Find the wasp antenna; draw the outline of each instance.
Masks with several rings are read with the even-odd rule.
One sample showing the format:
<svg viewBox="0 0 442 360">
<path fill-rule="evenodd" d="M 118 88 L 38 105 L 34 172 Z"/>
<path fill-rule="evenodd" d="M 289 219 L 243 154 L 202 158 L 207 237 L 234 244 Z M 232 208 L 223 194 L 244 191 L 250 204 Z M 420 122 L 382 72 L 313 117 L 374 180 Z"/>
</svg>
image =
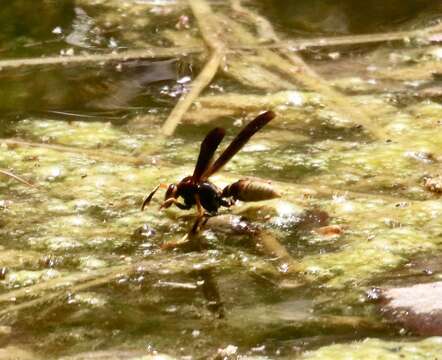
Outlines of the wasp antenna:
<svg viewBox="0 0 442 360">
<path fill-rule="evenodd" d="M 142 204 L 141 209 L 141 211 L 143 211 L 145 207 L 149 204 L 155 194 L 160 187 L 162 185 L 160 184 L 156 186 L 152 191 L 145 199 Z"/>
</svg>

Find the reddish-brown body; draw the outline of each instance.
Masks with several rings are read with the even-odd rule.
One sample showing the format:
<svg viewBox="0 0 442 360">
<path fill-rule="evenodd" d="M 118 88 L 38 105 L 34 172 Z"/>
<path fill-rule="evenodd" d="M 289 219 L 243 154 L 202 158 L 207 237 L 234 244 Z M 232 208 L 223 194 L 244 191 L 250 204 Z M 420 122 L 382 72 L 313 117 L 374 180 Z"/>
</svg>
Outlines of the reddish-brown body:
<svg viewBox="0 0 442 360">
<path fill-rule="evenodd" d="M 198 195 L 201 205 L 208 213 L 215 214 L 221 206 L 230 207 L 231 203 L 223 199 L 221 190 L 214 184 L 208 181 L 197 183 L 192 183 L 192 177 L 189 176 L 181 180 L 177 185 L 173 184 L 169 185 L 168 190 L 166 193 L 165 200 L 166 201 L 170 198 L 178 199 L 180 197 L 184 199 L 184 204 L 179 203 L 175 203 L 180 209 L 189 209 L 196 204 L 196 195 Z"/>
<path fill-rule="evenodd" d="M 260 201 L 267 200 L 275 198 L 280 197 L 280 194 L 273 188 L 269 182 L 260 181 L 256 181 L 248 179 L 240 179 L 224 188 L 221 197 L 230 197 L 236 200 L 247 202 Z"/>
<path fill-rule="evenodd" d="M 221 191 L 217 186 L 208 180 L 209 177 L 221 168 L 246 144 L 251 137 L 271 120 L 275 116 L 273 112 L 269 111 L 261 114 L 246 126 L 234 139 L 215 162 L 212 163 L 213 156 L 225 133 L 224 129 L 220 128 L 216 128 L 209 132 L 202 143 L 196 166 L 193 175 L 183 178 L 179 183 L 168 185 L 164 201 L 160 208 L 167 208 L 174 204 L 181 209 L 189 209 L 196 204 L 200 216 L 205 210 L 210 214 L 216 214 L 221 206 L 230 207 L 236 200 L 251 201 L 267 200 L 280 196 L 277 192 L 272 189 L 268 183 L 260 182 L 256 182 L 246 179 L 240 180 L 228 186 Z M 159 184 L 147 197 L 143 203 L 142 210 L 149 203 L 160 186 Z M 179 197 L 183 199 L 184 203 L 178 201 Z"/>
</svg>

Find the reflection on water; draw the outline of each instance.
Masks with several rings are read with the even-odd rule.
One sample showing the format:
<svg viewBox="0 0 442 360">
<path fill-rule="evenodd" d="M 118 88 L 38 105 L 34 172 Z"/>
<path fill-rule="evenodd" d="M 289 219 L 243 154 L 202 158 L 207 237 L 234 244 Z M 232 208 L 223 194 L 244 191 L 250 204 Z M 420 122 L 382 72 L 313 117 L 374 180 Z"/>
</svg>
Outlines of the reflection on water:
<svg viewBox="0 0 442 360">
<path fill-rule="evenodd" d="M 22 118 L 31 113 L 47 116 L 48 112 L 55 112 L 60 116 L 63 112 L 67 114 L 92 115 L 105 111 L 110 115 L 109 110 L 130 112 L 135 109 L 153 108 L 169 106 L 174 98 L 165 94 L 161 96 L 161 89 L 165 87 L 174 88 L 182 66 L 178 69 L 176 59 L 162 61 L 133 61 L 103 66 L 85 66 L 63 67 L 7 71 L 0 72 L 0 81 L 10 86 L 0 88 L 0 111 L 4 114 L 2 118 L 15 116 Z M 86 116 L 80 116 L 81 121 L 87 120 Z M 181 87 L 177 83 L 177 90 Z"/>
</svg>

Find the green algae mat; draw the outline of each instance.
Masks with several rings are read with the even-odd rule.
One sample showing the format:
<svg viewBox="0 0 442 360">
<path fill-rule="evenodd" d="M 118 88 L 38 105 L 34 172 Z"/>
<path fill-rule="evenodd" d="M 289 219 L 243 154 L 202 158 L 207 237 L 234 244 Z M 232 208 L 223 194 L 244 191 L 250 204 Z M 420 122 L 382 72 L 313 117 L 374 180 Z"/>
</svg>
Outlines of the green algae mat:
<svg viewBox="0 0 442 360">
<path fill-rule="evenodd" d="M 5 25 L 0 36 L 0 151 L 0 193 L 0 359 L 442 359 L 442 328 L 431 334 L 422 334 L 383 312 L 382 289 L 438 281 L 442 275 L 438 260 L 442 253 L 442 25 L 442 6 L 432 1 L 388 1 L 382 10 L 371 0 L 362 7 L 351 2 L 301 1 L 288 4 L 284 1 L 174 1 L 84 0 L 56 2 L 41 0 L 31 7 L 24 1 L 15 1 L 0 9 L 0 22 Z M 195 212 L 173 208 L 158 210 L 165 191 L 160 190 L 150 205 L 141 213 L 142 200 L 159 183 L 175 183 L 193 172 L 201 141 L 212 127 L 223 126 L 228 134 L 220 147 L 224 149 L 245 124 L 267 109 L 277 114 L 212 180 L 221 188 L 241 178 L 269 181 L 282 197 L 268 201 L 239 203 L 213 217 L 189 240 Z M 9 172 L 26 180 L 32 187 L 9 176 Z M 196 249 L 189 245 L 194 239 L 205 246 Z"/>
</svg>

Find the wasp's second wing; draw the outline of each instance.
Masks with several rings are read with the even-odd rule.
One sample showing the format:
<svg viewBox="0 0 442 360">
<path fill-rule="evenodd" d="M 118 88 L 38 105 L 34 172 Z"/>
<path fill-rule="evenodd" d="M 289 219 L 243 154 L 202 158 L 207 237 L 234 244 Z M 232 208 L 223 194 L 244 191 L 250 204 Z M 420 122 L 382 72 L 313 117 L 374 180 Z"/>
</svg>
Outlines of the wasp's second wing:
<svg viewBox="0 0 442 360">
<path fill-rule="evenodd" d="M 214 154 L 217 148 L 225 135 L 225 130 L 222 128 L 215 128 L 208 133 L 205 138 L 201 144 L 200 150 L 197 162 L 191 179 L 195 182 L 199 181 L 204 172 L 208 169 L 211 164 Z"/>
<path fill-rule="evenodd" d="M 203 173 L 202 178 L 207 178 L 219 170 L 241 149 L 249 140 L 253 135 L 263 127 L 271 120 L 275 117 L 274 112 L 268 111 L 261 114 L 244 127 L 241 131 L 232 141 L 229 145 L 220 156 L 213 164 L 210 168 L 209 168 Z"/>
</svg>

